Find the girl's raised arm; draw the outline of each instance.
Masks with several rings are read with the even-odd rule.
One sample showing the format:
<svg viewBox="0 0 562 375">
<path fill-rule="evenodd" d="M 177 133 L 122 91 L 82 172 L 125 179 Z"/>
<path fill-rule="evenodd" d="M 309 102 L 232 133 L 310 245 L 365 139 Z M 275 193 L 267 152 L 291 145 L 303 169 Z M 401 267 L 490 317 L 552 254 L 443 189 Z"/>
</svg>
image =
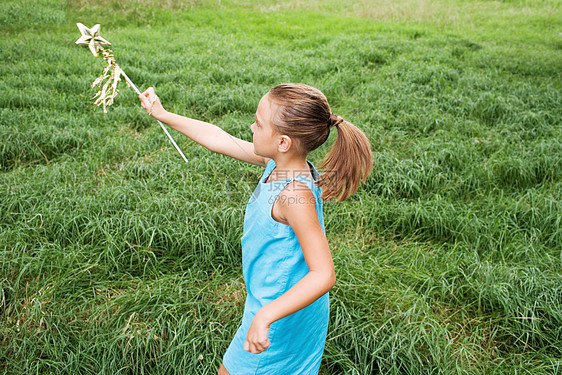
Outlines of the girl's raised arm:
<svg viewBox="0 0 562 375">
<path fill-rule="evenodd" d="M 262 166 L 266 165 L 268 159 L 254 153 L 254 144 L 231 135 L 215 125 L 181 116 L 167 111 L 162 106 L 160 101 L 153 88 L 151 87 L 138 96 L 143 107 L 149 115 L 180 132 L 209 150 L 229 156 L 245 162 Z"/>
</svg>

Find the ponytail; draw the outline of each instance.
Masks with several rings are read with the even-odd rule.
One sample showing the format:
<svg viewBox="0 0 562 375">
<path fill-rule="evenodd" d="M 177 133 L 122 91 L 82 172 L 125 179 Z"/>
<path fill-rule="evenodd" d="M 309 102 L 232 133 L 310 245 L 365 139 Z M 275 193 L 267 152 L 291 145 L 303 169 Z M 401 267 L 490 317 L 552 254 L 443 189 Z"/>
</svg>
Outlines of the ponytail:
<svg viewBox="0 0 562 375">
<path fill-rule="evenodd" d="M 325 157 L 321 166 L 323 173 L 319 179 L 318 184 L 322 189 L 322 200 L 328 200 L 335 199 L 340 202 L 345 200 L 357 190 L 361 182 L 365 182 L 372 169 L 372 155 L 368 138 L 361 130 L 351 123 L 338 116 L 331 115 L 332 126 L 336 127 L 338 133 L 334 144 L 329 152 Z"/>
</svg>

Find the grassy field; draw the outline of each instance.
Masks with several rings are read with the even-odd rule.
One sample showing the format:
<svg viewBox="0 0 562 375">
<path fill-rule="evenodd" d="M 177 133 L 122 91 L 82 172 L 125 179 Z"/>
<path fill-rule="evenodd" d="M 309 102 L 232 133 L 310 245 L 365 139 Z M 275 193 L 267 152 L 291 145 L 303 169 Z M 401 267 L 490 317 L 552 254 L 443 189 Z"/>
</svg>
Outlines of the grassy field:
<svg viewBox="0 0 562 375">
<path fill-rule="evenodd" d="M 562 374 L 562 8 L 558 1 L 389 1 L 279 1 L 267 0 L 179 1 L 7 0 L 0 3 L 0 371 L 9 374 L 214 374 L 242 316 L 244 297 L 240 244 L 244 207 L 263 169 L 211 153 L 177 133 L 172 133 L 190 161 L 185 164 L 155 122 L 145 115 L 133 91 L 125 86 L 106 115 L 92 104 L 90 83 L 103 71 L 104 62 L 73 43 L 80 35 L 74 23 L 101 24 L 101 34 L 113 43 L 116 59 L 140 88 L 154 86 L 168 110 L 215 123 L 234 135 L 248 140 L 258 100 L 275 84 L 298 81 L 316 86 L 326 94 L 334 110 L 366 131 L 374 150 L 374 171 L 360 191 L 347 202 L 325 204 L 326 228 L 336 267 L 337 283 L 331 294 L 331 322 L 320 374 Z M 317 165 L 328 148 L 324 146 L 309 157 Z"/>
</svg>

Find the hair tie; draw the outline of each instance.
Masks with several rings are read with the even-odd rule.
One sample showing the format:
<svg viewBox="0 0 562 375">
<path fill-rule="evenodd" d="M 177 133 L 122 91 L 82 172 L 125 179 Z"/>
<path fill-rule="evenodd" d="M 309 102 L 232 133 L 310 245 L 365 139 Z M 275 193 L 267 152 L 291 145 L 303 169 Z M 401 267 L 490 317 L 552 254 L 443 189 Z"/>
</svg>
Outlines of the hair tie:
<svg viewBox="0 0 562 375">
<path fill-rule="evenodd" d="M 335 126 L 337 127 L 341 121 L 339 116 L 333 113 L 331 113 L 330 116 L 330 127 Z"/>
</svg>

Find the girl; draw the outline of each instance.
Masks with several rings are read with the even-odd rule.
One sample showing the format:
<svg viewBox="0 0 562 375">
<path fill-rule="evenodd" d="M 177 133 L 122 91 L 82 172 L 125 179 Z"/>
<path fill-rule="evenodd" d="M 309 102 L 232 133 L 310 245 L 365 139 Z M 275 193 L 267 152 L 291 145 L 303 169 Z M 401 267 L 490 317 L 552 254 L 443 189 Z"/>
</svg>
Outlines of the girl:
<svg viewBox="0 0 562 375">
<path fill-rule="evenodd" d="M 223 362 L 218 371 L 218 375 L 273 374 L 302 375 L 318 374 L 327 332 L 329 313 L 329 291 L 335 283 L 335 271 L 325 233 L 322 206 L 324 200 L 336 199 L 341 202 L 356 191 L 360 182 L 365 180 L 371 170 L 372 160 L 369 141 L 363 132 L 342 118 L 332 113 L 325 97 L 319 90 L 303 84 L 282 84 L 271 89 L 259 102 L 255 121 L 251 126 L 254 142 L 248 142 L 232 136 L 216 126 L 165 111 L 152 87 L 139 95 L 143 108 L 152 116 L 212 151 L 266 168 L 246 208 L 242 242 L 243 273 L 247 294 L 242 322 L 223 358 Z M 307 154 L 325 142 L 334 126 L 339 135 L 322 165 L 324 172 L 321 177 L 307 158 Z"/>
</svg>

